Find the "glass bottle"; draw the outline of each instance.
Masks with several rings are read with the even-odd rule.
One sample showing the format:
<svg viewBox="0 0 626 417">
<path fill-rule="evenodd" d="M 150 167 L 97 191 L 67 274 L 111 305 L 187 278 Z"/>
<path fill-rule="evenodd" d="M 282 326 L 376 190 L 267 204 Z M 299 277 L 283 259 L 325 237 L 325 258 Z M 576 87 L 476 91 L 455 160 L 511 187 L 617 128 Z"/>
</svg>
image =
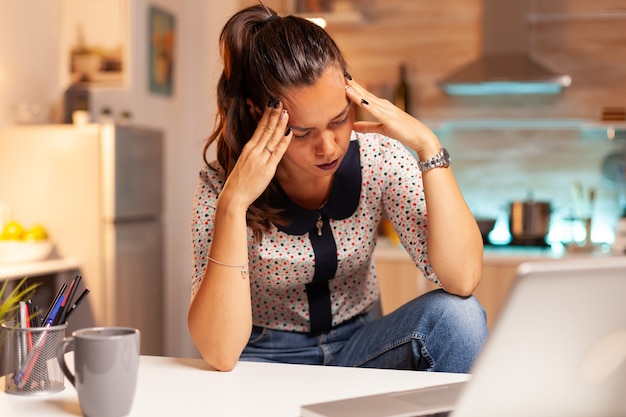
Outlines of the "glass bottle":
<svg viewBox="0 0 626 417">
<path fill-rule="evenodd" d="M 626 211 L 624 211 L 619 219 L 617 220 L 615 228 L 615 239 L 611 251 L 613 255 L 626 255 Z"/>
<path fill-rule="evenodd" d="M 63 123 L 73 123 L 73 115 L 75 111 L 80 111 L 88 113 L 90 109 L 90 95 L 88 82 L 85 78 L 71 84 L 64 93 L 64 114 Z"/>
<path fill-rule="evenodd" d="M 407 79 L 407 69 L 406 64 L 401 64 L 399 68 L 399 77 L 398 82 L 395 89 L 395 98 L 394 103 L 397 107 L 409 114 L 411 109 L 410 90 Z"/>
</svg>

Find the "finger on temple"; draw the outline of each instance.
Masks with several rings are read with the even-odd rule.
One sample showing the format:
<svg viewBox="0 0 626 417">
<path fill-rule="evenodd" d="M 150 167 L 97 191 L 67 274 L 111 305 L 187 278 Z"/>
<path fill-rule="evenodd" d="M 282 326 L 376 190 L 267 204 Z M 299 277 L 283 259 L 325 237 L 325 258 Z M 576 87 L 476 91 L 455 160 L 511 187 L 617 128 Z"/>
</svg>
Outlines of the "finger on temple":
<svg viewBox="0 0 626 417">
<path fill-rule="evenodd" d="M 286 135 L 288 128 L 288 124 L 289 116 L 287 110 L 285 109 L 281 105 L 276 113 L 273 112 L 270 116 L 269 126 L 272 126 L 271 134 L 265 134 L 261 136 L 259 143 L 264 146 L 271 144 L 270 148 L 273 149 L 283 141 Z M 282 152 L 280 152 L 281 156 Z"/>
<path fill-rule="evenodd" d="M 283 108 L 282 107 L 282 102 L 277 101 L 268 103 L 261 119 L 257 124 L 257 128 L 255 132 L 256 142 L 264 147 L 274 134 L 276 130 Z"/>
</svg>

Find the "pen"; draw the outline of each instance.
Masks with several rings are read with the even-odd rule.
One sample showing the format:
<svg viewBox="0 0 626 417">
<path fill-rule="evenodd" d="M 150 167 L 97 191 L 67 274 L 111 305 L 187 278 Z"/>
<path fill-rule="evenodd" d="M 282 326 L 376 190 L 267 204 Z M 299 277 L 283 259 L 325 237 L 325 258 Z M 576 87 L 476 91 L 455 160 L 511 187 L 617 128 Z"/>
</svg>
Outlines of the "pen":
<svg viewBox="0 0 626 417">
<path fill-rule="evenodd" d="M 26 305 L 25 301 L 19 301 L 19 327 L 22 328 L 27 328 L 27 322 Z"/>
<path fill-rule="evenodd" d="M 69 308 L 65 318 L 66 321 L 80 303 L 90 291 L 87 287 L 84 290 L 73 305 Z"/>
<path fill-rule="evenodd" d="M 66 293 L 57 313 L 54 318 L 53 322 L 52 323 L 53 326 L 58 325 L 62 317 L 64 311 L 69 301 L 70 295 L 75 284 L 75 280 L 76 279 L 72 280 Z"/>
<path fill-rule="evenodd" d="M 27 329 L 32 328 L 29 307 L 29 303 L 24 303 L 22 309 L 23 309 L 23 313 L 24 321 L 22 326 Z M 33 346 L 32 337 L 32 333 L 33 332 L 29 331 L 26 333 L 27 343 L 27 352 L 33 351 L 32 350 Z"/>
<path fill-rule="evenodd" d="M 81 279 L 81 275 L 77 275 L 75 279 L 71 283 L 64 303 L 58 316 L 58 318 L 55 322 L 55 324 L 60 324 L 64 323 L 67 319 L 67 315 L 68 311 L 72 304 L 74 296 Z"/>
<path fill-rule="evenodd" d="M 27 320 L 29 319 L 27 318 L 26 303 L 23 301 L 19 301 L 19 327 L 22 329 L 27 329 L 28 325 Z M 27 343 L 27 336 L 28 336 L 27 332 L 20 332 L 19 342 L 20 346 L 19 347 L 24 358 L 28 352 Z"/>
<path fill-rule="evenodd" d="M 65 294 L 62 294 L 57 301 L 46 321 L 44 325 L 45 327 L 49 327 L 53 324 L 55 319 L 58 314 L 60 308 L 65 298 Z"/>
<path fill-rule="evenodd" d="M 32 309 L 31 317 L 32 321 L 32 327 L 41 327 L 42 325 L 42 319 L 41 319 L 39 306 L 33 304 Z"/>
<path fill-rule="evenodd" d="M 25 364 L 20 371 L 15 374 L 13 378 L 18 387 L 22 388 L 29 377 L 40 353 L 41 348 L 47 337 L 47 331 L 44 331 L 35 344 L 30 353 L 26 355 Z M 63 301 L 65 296 L 62 294 L 57 301 L 51 312 L 50 316 L 43 327 L 50 327 L 54 320 Z"/>
<path fill-rule="evenodd" d="M 32 300 L 28 299 L 26 302 L 27 312 L 28 312 L 29 324 L 30 327 L 38 327 L 37 322 L 35 317 L 36 311 L 37 310 L 36 306 L 32 304 Z"/>
<path fill-rule="evenodd" d="M 45 315 L 43 320 L 44 326 L 46 322 L 47 322 L 54 307 L 56 306 L 59 299 L 60 298 L 67 287 L 67 284 L 63 283 L 61 287 L 59 289 L 55 297 L 50 305 L 48 310 Z"/>
</svg>

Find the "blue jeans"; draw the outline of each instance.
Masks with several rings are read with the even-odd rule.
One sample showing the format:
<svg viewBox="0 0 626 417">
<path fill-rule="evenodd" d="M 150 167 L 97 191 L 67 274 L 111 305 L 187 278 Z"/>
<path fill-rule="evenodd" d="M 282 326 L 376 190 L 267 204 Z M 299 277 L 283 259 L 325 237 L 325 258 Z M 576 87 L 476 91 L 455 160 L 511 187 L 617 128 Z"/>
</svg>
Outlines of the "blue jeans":
<svg viewBox="0 0 626 417">
<path fill-rule="evenodd" d="M 487 336 L 486 315 L 480 303 L 473 297 L 460 297 L 449 294 L 442 290 L 435 290 L 414 299 L 390 314 L 374 320 L 370 314 L 359 316 L 326 332 L 318 334 L 280 331 L 254 326 L 250 340 L 241 356 L 241 360 L 252 361 L 361 367 L 468 373 Z"/>
</svg>

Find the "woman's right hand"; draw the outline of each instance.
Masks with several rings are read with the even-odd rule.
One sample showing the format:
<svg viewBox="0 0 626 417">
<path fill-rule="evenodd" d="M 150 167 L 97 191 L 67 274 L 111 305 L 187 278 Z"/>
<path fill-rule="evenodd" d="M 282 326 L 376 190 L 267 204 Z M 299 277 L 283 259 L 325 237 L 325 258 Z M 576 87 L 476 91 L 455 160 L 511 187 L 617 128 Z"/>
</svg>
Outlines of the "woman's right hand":
<svg viewBox="0 0 626 417">
<path fill-rule="evenodd" d="M 275 175 L 277 167 L 287 149 L 292 137 L 291 130 L 287 128 L 288 114 L 279 100 L 270 100 L 253 135 L 244 147 L 220 194 L 219 199 L 228 197 L 230 202 L 246 209 L 258 198 L 267 187 Z"/>
<path fill-rule="evenodd" d="M 223 188 L 218 197 L 213 224 L 213 238 L 210 244 L 210 256 L 212 261 L 207 260 L 205 274 L 191 303 L 188 315 L 188 324 L 191 336 L 206 362 L 218 370 L 232 370 L 249 339 L 252 328 L 252 308 L 249 276 L 245 268 L 248 264 L 248 252 L 246 210 L 263 192 L 271 181 L 293 135 L 287 128 L 288 115 L 279 101 L 272 101 L 266 108 L 253 135 L 244 147 Z"/>
</svg>

